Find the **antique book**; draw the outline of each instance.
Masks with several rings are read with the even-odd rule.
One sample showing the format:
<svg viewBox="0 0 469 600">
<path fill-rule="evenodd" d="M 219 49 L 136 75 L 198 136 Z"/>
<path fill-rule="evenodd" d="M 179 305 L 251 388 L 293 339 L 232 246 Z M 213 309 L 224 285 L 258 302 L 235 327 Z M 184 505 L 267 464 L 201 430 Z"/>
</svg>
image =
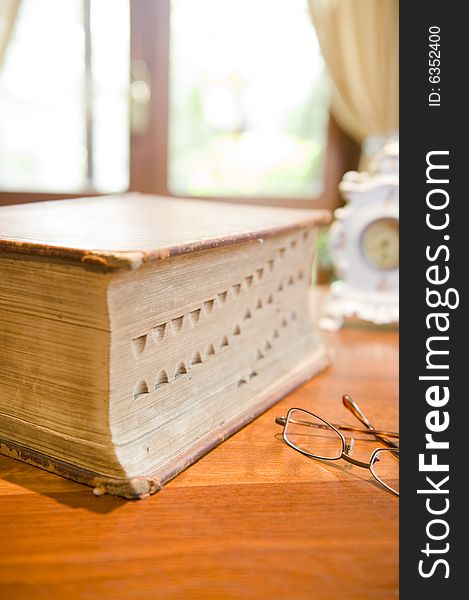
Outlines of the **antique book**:
<svg viewBox="0 0 469 600">
<path fill-rule="evenodd" d="M 95 494 L 109 493 L 129 498 L 150 495 L 171 478 L 326 365 L 326 355 L 317 332 L 311 297 L 311 278 L 314 236 L 319 225 L 329 222 L 328 211 L 310 211 L 174 199 L 136 194 L 35 203 L 0 207 L 0 450 L 5 454 L 94 487 Z"/>
</svg>

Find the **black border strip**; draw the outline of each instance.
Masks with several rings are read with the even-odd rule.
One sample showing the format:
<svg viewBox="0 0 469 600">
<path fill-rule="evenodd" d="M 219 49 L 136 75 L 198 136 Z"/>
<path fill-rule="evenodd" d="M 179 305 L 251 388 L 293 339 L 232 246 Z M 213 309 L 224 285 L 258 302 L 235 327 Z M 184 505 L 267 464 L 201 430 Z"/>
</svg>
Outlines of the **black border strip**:
<svg viewBox="0 0 469 600">
<path fill-rule="evenodd" d="M 458 523 L 457 516 L 465 502 L 462 484 L 466 479 L 464 470 L 464 443 L 469 436 L 463 411 L 466 405 L 465 376 L 469 369 L 467 345 L 469 327 L 465 322 L 464 308 L 469 274 L 469 234 L 466 218 L 466 175 L 469 171 L 466 137 L 468 108 L 464 92 L 467 71 L 463 59 L 468 27 L 462 13 L 464 3 L 428 0 L 424 2 L 401 2 L 400 7 L 400 211 L 401 230 L 400 292 L 401 336 L 400 359 L 401 444 L 400 551 L 401 597 L 414 599 L 419 591 L 426 600 L 459 597 L 455 586 L 465 589 L 462 566 L 465 516 Z M 449 444 L 449 448 L 426 449 L 428 433 L 437 441 Z M 429 35 L 438 30 L 439 45 L 431 49 Z M 428 465 L 433 460 L 449 471 L 430 471 Z M 428 162 L 450 167 L 427 171 Z M 449 300 L 450 308 L 439 303 L 438 297 Z M 431 354 L 435 350 L 449 353 Z M 442 400 L 445 393 L 449 394 L 447 401 Z M 441 209 L 430 206 L 440 203 Z"/>
</svg>

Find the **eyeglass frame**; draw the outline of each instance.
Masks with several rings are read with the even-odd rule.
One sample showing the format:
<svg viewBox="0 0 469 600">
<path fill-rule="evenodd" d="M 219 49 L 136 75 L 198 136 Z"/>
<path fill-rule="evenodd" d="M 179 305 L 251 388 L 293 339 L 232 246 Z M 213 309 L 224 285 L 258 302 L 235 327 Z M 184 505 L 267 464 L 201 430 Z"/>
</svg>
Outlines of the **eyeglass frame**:
<svg viewBox="0 0 469 600">
<path fill-rule="evenodd" d="M 288 410 L 286 417 L 277 418 L 276 422 L 283 425 L 282 438 L 287 445 L 293 449 L 310 458 L 323 461 L 335 461 L 343 459 L 349 463 L 359 467 L 368 469 L 371 473 L 374 479 L 382 486 L 395 495 L 399 497 L 399 493 L 380 479 L 373 469 L 378 453 L 384 451 L 392 452 L 395 457 L 399 458 L 399 449 L 394 447 L 388 448 L 377 447 L 372 453 L 369 462 L 365 462 L 354 458 L 349 454 L 353 449 L 355 439 L 351 438 L 351 443 L 347 444 L 345 436 L 340 432 L 338 428 L 326 420 L 311 412 L 301 408 L 293 407 Z M 290 416 L 293 411 L 300 411 L 309 415 L 320 421 L 337 433 L 342 442 L 342 450 L 340 456 L 334 457 L 321 457 L 302 449 L 286 438 L 286 430 Z M 394 432 L 386 432 L 388 435 Z"/>
</svg>

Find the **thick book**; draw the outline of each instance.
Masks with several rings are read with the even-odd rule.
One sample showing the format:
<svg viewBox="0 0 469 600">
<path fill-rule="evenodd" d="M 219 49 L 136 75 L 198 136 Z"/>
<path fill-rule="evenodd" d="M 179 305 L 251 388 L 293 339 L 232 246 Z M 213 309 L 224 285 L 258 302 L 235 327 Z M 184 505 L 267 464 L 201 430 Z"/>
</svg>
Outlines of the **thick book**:
<svg viewBox="0 0 469 600">
<path fill-rule="evenodd" d="M 93 487 L 96 494 L 108 493 L 130 498 L 145 497 L 299 385 L 313 376 L 328 363 L 316 327 L 311 295 L 311 277 L 315 235 L 318 227 L 329 221 L 329 212 L 275 208 L 176 199 L 136 194 L 15 205 L 0 208 L 0 452 Z"/>
</svg>

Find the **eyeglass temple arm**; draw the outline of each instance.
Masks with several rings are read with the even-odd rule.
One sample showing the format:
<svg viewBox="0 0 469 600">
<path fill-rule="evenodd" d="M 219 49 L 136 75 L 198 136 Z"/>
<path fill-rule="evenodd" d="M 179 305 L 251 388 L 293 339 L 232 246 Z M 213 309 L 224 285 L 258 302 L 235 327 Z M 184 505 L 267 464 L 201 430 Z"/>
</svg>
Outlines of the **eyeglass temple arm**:
<svg viewBox="0 0 469 600">
<path fill-rule="evenodd" d="M 357 432 L 371 435 L 375 436 L 377 434 L 385 435 L 391 437 L 399 438 L 399 433 L 380 430 L 373 430 L 358 428 L 352 426 L 344 425 L 340 425 L 333 423 L 331 423 L 334 427 L 340 430 Z M 295 419 L 289 419 L 292 423 L 304 425 L 320 429 L 327 429 L 327 425 L 322 425 L 318 423 L 314 423 L 307 421 L 303 421 Z M 280 425 L 285 426 L 287 420 L 285 416 L 276 417 L 275 422 Z"/>
<path fill-rule="evenodd" d="M 386 435 L 375 429 L 371 423 L 364 414 L 356 402 L 352 398 L 349 394 L 343 394 L 342 399 L 343 405 L 349 410 L 350 410 L 355 417 L 379 440 L 386 444 L 387 446 L 395 448 L 399 448 L 399 445 L 395 442 L 384 437 Z"/>
</svg>

